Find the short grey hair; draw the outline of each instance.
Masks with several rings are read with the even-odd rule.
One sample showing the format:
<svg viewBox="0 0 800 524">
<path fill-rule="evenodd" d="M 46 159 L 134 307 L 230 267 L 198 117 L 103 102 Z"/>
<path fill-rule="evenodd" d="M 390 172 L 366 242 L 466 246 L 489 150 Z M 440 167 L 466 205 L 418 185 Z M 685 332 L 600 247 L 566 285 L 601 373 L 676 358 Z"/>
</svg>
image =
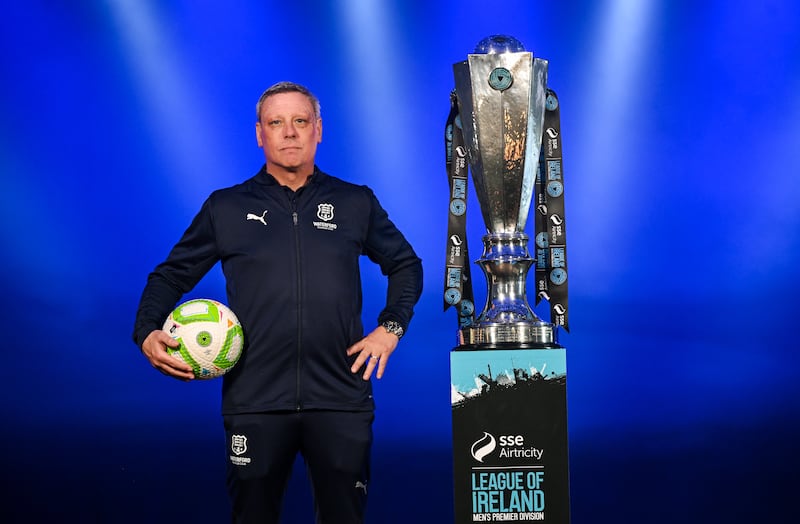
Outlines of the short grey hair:
<svg viewBox="0 0 800 524">
<path fill-rule="evenodd" d="M 256 105 L 256 121 L 260 123 L 261 111 L 264 101 L 271 96 L 282 93 L 293 92 L 297 92 L 307 97 L 311 103 L 315 113 L 316 118 L 320 119 L 321 113 L 321 107 L 318 98 L 307 88 L 303 85 L 287 81 L 282 81 L 273 85 L 263 92 Z"/>
</svg>

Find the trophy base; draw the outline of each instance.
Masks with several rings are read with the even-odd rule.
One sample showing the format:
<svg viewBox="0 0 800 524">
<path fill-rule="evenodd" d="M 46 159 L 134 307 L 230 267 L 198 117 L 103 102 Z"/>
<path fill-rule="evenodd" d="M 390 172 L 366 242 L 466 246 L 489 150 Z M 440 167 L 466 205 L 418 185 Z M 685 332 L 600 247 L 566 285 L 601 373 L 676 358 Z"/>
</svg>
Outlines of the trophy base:
<svg viewBox="0 0 800 524">
<path fill-rule="evenodd" d="M 459 330 L 459 346 L 455 350 L 494 349 L 508 349 L 512 348 L 535 349 L 549 349 L 562 347 L 557 343 L 557 333 L 552 323 L 541 322 L 495 323 L 490 323 L 474 326 L 470 326 Z"/>
</svg>

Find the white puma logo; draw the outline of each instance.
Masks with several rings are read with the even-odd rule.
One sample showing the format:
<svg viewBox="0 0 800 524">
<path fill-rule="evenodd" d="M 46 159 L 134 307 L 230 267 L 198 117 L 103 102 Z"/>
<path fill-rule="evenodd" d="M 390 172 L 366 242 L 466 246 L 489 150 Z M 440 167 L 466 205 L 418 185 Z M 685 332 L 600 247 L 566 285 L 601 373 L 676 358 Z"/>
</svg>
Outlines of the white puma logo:
<svg viewBox="0 0 800 524">
<path fill-rule="evenodd" d="M 257 215 L 253 213 L 248 213 L 246 217 L 246 220 L 255 220 L 260 222 L 264 225 L 266 226 L 267 224 L 265 219 L 266 213 L 267 215 L 268 210 L 264 210 L 264 211 L 261 216 Z"/>
<path fill-rule="evenodd" d="M 357 490 L 357 488 L 362 488 L 364 491 L 365 496 L 367 493 L 367 487 L 366 483 L 362 483 L 361 481 L 357 481 L 354 486 Z"/>
</svg>

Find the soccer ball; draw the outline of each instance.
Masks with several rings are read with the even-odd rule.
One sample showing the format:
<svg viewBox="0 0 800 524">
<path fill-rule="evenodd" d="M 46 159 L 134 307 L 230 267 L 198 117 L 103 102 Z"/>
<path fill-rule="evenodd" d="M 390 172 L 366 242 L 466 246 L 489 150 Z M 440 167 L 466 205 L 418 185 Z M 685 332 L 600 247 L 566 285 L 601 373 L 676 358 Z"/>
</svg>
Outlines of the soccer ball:
<svg viewBox="0 0 800 524">
<path fill-rule="evenodd" d="M 174 357 L 187 363 L 192 367 L 195 377 L 199 379 L 210 379 L 224 375 L 234 366 L 240 357 L 244 346 L 243 330 L 235 314 L 225 305 L 217 301 L 209 299 L 195 299 L 183 303 L 176 307 L 164 323 L 163 330 L 180 342 L 180 346 L 176 348 L 167 347 L 167 352 Z"/>
</svg>

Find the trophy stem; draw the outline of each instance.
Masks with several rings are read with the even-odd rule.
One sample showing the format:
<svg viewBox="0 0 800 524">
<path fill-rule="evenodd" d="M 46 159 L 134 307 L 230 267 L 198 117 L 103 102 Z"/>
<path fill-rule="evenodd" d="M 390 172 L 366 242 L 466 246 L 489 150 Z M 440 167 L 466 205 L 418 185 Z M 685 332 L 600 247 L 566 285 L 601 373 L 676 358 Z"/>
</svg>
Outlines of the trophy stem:
<svg viewBox="0 0 800 524">
<path fill-rule="evenodd" d="M 487 285 L 487 299 L 483 310 L 473 325 L 460 330 L 459 338 L 462 345 L 478 348 L 499 348 L 504 347 L 529 348 L 536 347 L 547 348 L 558 347 L 555 338 L 555 331 L 552 325 L 539 319 L 531 309 L 527 301 L 526 282 L 529 269 L 535 265 L 535 261 L 530 256 L 527 248 L 528 236 L 520 231 L 511 233 L 490 233 L 483 237 L 484 250 L 481 257 L 477 262 L 485 274 Z"/>
</svg>

